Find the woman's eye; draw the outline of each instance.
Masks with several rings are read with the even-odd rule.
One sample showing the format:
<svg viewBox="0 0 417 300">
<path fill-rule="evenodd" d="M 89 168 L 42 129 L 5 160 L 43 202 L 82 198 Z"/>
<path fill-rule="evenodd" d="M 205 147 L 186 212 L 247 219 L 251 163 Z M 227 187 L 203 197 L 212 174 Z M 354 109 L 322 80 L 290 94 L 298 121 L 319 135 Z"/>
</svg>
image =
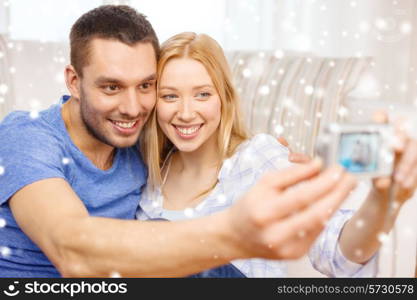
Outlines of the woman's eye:
<svg viewBox="0 0 417 300">
<path fill-rule="evenodd" d="M 197 94 L 197 97 L 200 98 L 207 98 L 211 96 L 212 95 L 208 92 L 201 92 Z"/>
<path fill-rule="evenodd" d="M 170 101 L 174 100 L 178 97 L 177 96 L 173 94 L 169 94 L 167 95 L 162 95 L 161 98 L 165 100 Z"/>
</svg>

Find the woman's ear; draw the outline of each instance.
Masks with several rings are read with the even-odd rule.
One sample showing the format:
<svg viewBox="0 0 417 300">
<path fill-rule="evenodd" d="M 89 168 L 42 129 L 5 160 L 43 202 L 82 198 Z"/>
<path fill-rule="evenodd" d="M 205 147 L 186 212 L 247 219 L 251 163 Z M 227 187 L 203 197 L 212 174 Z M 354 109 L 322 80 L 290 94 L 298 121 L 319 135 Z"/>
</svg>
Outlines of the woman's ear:
<svg viewBox="0 0 417 300">
<path fill-rule="evenodd" d="M 80 77 L 73 66 L 71 65 L 67 65 L 64 71 L 64 73 L 66 85 L 69 91 L 70 91 L 71 97 L 78 99 L 80 98 Z"/>
</svg>

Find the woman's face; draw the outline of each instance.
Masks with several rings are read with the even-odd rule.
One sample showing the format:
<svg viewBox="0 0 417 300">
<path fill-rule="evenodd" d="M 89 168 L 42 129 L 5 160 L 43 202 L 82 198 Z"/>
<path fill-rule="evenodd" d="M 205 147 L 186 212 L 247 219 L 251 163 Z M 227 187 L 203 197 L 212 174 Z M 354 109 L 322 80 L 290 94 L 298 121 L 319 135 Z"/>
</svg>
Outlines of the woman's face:
<svg viewBox="0 0 417 300">
<path fill-rule="evenodd" d="M 164 133 L 171 142 L 177 147 L 179 151 L 192 152 L 209 143 L 215 143 L 221 116 L 221 103 L 220 98 L 204 65 L 197 61 L 189 58 L 177 58 L 169 60 L 163 69 L 159 84 L 158 99 L 156 107 L 158 123 Z"/>
</svg>

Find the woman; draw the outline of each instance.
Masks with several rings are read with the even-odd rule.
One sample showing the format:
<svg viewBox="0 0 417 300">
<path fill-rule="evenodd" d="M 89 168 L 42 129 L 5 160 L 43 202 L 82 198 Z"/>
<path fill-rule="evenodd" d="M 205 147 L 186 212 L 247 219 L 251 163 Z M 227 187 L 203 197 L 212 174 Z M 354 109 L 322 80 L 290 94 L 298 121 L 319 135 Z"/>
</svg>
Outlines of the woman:
<svg viewBox="0 0 417 300">
<path fill-rule="evenodd" d="M 147 187 L 143 192 L 137 217 L 141 220 L 153 219 L 174 220 L 203 216 L 219 211 L 229 206 L 254 184 L 262 174 L 270 170 L 288 167 L 288 150 L 268 134 L 260 134 L 250 137 L 243 123 L 237 94 L 233 86 L 228 65 L 221 47 L 206 34 L 184 33 L 174 36 L 163 44 L 158 65 L 158 96 L 156 108 L 144 132 L 142 148 L 144 157 L 149 169 L 149 178 Z M 376 267 L 376 255 L 370 255 L 363 264 L 350 261 L 341 254 L 338 239 L 346 221 L 352 217 L 353 212 L 340 210 L 335 214 L 322 234 L 310 251 L 310 258 L 315 268 L 328 276 L 374 276 Z M 230 265 L 208 271 L 197 276 L 220 277 L 281 277 L 286 275 L 285 262 L 261 259 L 234 260 Z M 349 244 L 351 237 L 349 233 L 343 243 Z"/>
</svg>

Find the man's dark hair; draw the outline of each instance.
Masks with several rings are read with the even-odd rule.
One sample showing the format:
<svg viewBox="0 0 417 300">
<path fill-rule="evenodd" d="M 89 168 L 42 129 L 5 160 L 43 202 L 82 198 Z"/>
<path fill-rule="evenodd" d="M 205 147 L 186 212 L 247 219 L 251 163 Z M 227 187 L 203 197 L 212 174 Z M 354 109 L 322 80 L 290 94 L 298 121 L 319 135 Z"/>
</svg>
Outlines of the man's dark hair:
<svg viewBox="0 0 417 300">
<path fill-rule="evenodd" d="M 70 55 L 71 63 L 79 75 L 82 76 L 82 68 L 88 64 L 89 60 L 91 40 L 95 38 L 114 39 L 131 46 L 139 42 L 144 43 L 148 42 L 152 44 L 155 51 L 156 60 L 159 55 L 159 41 L 151 25 L 144 15 L 139 13 L 134 9 L 125 5 L 103 5 L 87 12 L 78 19 L 71 28 L 70 37 Z"/>
</svg>

